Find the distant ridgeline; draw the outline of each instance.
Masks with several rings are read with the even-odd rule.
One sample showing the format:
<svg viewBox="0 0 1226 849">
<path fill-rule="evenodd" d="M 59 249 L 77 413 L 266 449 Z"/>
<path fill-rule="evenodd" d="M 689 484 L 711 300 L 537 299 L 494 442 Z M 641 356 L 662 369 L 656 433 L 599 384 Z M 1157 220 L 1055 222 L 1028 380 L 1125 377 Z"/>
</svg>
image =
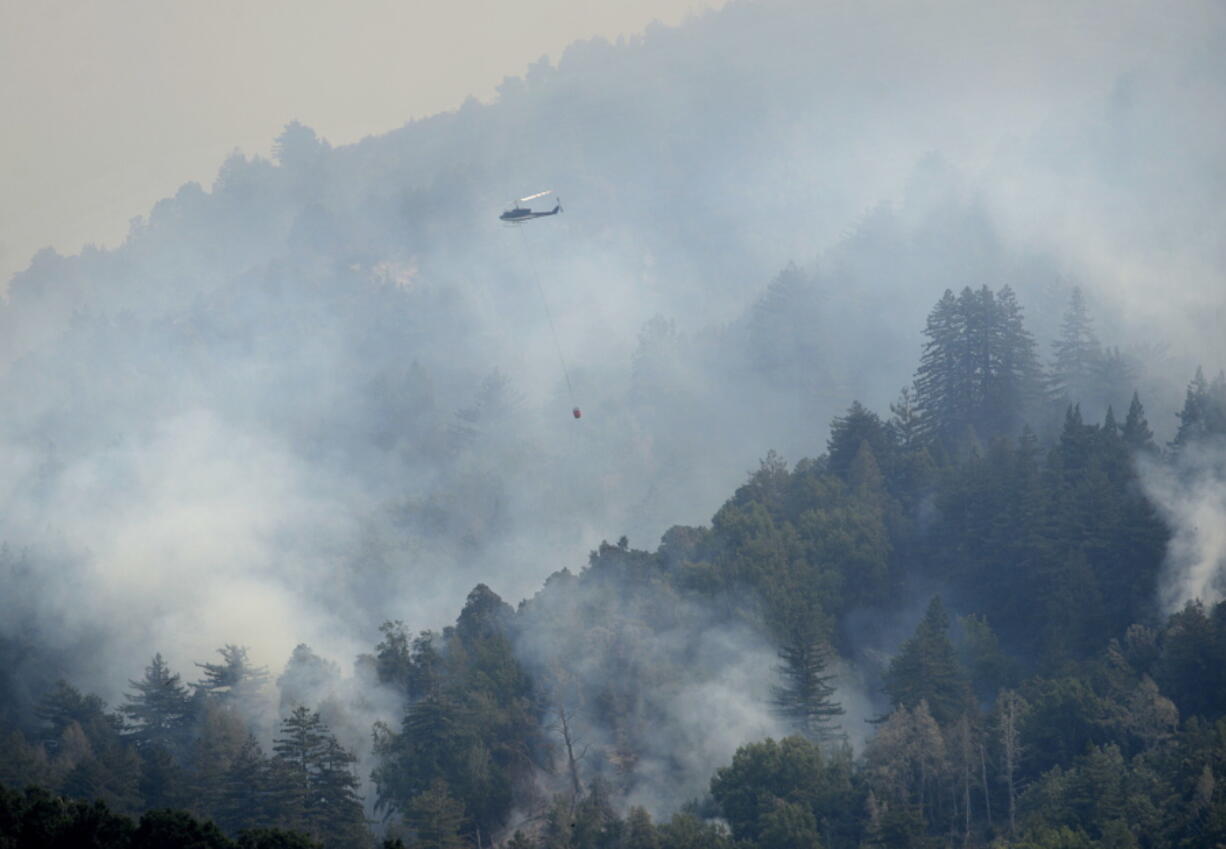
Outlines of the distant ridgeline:
<svg viewBox="0 0 1226 849">
<path fill-rule="evenodd" d="M 654 553 L 603 543 L 580 574 L 560 570 L 516 610 L 479 584 L 450 628 L 412 634 L 399 622 L 387 622 L 371 655 L 360 657 L 349 701 L 336 697 L 337 668 L 301 645 L 278 680 L 281 717 L 270 748 L 258 738 L 260 706 L 269 703 L 267 675 L 230 644 L 190 687 L 157 654 L 116 711 L 65 682 L 38 695 L 32 714 L 7 699 L 0 777 L 7 786 L 39 785 L 51 791 L 0 795 L 0 843 L 39 834 L 113 835 L 94 845 L 138 846 L 153 833 L 183 832 L 192 846 L 265 845 L 371 846 L 375 833 L 410 847 L 848 849 L 863 846 L 1211 846 L 1226 842 L 1226 604 L 1197 602 L 1167 549 L 1173 534 L 1189 533 L 1161 490 L 1226 480 L 1226 378 L 1193 378 L 1170 445 L 1156 445 L 1140 399 L 1087 423 L 1077 402 L 1084 392 L 1128 392 L 1130 365 L 1094 339 L 1084 305 L 1075 293 L 1050 365 L 1044 368 L 1010 289 L 946 292 L 930 314 L 916 380 L 883 417 L 857 403 L 833 421 L 825 454 L 790 467 L 772 452 L 704 527 L 673 527 Z M 366 808 L 355 760 L 331 729 L 353 723 L 361 699 L 391 701 L 394 718 L 376 723 Z M 185 814 L 146 814 L 138 826 L 120 817 L 173 808 L 217 823 L 206 827 Z M 22 646 L 5 644 L 6 677 L 15 674 Z M 6 552 L 5 570 L 20 570 L 19 557 Z M 1216 591 L 1215 573 L 1198 589 Z"/>
</svg>

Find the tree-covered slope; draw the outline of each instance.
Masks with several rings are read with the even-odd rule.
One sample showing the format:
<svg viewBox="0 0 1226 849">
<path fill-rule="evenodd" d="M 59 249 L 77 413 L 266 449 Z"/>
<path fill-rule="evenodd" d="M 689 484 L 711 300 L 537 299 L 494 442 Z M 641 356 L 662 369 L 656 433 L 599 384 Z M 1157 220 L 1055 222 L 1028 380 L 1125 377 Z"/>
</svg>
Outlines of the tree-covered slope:
<svg viewBox="0 0 1226 849">
<path fill-rule="evenodd" d="M 393 834 L 421 847 L 505 839 L 517 846 L 745 845 L 750 847 L 981 844 L 997 839 L 1028 845 L 1181 845 L 1185 836 L 1218 830 L 1216 725 L 1226 721 L 1221 603 L 1164 611 L 1162 587 L 1185 579 L 1169 551 L 1172 509 L 1153 481 L 1196 483 L 1188 463 L 1221 457 L 1226 383 L 1197 374 L 1188 388 L 1178 435 L 1166 450 L 1155 444 L 1142 402 L 1135 393 L 1121 424 L 1110 407 L 1101 423 L 1086 423 L 1064 387 L 1041 391 L 1037 359 L 1022 357 L 1034 381 L 1009 381 L 1010 356 L 1027 338 L 1021 318 L 975 345 L 982 321 L 938 322 L 955 305 L 1010 304 L 1010 296 L 967 290 L 934 306 L 914 387 L 883 418 L 857 402 L 832 422 L 825 453 L 790 466 L 772 453 L 704 527 L 672 527 L 654 552 L 603 543 L 581 572 L 559 571 L 515 609 L 482 583 L 472 590 L 453 627 L 414 634 L 392 621 L 345 689 L 335 667 L 300 645 L 277 680 L 281 719 L 268 757 L 254 735 L 268 675 L 231 644 L 190 689 L 157 654 L 118 711 L 62 682 L 7 734 L 4 781 L 40 783 L 132 813 L 163 805 L 186 807 L 231 831 L 272 826 L 303 831 L 330 846 L 366 840 L 352 755 L 328 727 L 358 727 L 377 701 L 389 718 L 375 722 L 368 806 Z M 1025 424 L 982 413 L 994 409 L 1042 418 L 1064 403 L 1063 423 L 1044 439 Z M 943 348 L 1001 353 L 960 359 Z M 939 363 L 946 394 L 931 390 Z M 983 400 L 983 385 L 1007 397 Z"/>
</svg>

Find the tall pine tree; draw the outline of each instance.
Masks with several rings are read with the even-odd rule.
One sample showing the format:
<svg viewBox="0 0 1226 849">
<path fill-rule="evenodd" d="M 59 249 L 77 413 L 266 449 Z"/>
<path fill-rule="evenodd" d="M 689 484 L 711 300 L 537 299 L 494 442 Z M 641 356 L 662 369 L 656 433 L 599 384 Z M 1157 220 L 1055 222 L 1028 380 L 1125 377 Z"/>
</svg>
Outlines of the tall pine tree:
<svg viewBox="0 0 1226 849">
<path fill-rule="evenodd" d="M 228 644 L 216 651 L 222 656 L 222 663 L 196 663 L 203 671 L 202 679 L 195 687 L 225 703 L 234 704 L 253 698 L 269 679 L 267 668 L 253 666 L 248 659 L 248 649 L 243 646 Z"/>
<path fill-rule="evenodd" d="M 1091 390 L 1101 351 L 1085 301 L 1080 287 L 1074 287 L 1071 294 L 1069 306 L 1064 315 L 1059 336 L 1053 343 L 1053 361 L 1051 369 L 1051 390 L 1054 397 L 1066 404 L 1079 402 Z"/>
<path fill-rule="evenodd" d="M 1025 329 L 1021 309 L 1011 288 L 1005 287 L 995 294 L 985 286 L 977 290 L 966 288 L 956 297 L 948 289 L 930 314 L 923 334 L 927 337 L 915 379 L 915 404 L 921 416 L 921 432 L 930 446 L 961 453 L 980 442 L 998 436 L 1016 436 L 1039 395 L 1039 371 L 1032 337 Z"/>
<path fill-rule="evenodd" d="M 1177 414 L 1180 422 L 1176 436 L 1171 446 L 1178 451 L 1195 442 L 1226 436 L 1226 374 L 1220 372 L 1211 384 L 1205 378 L 1202 368 L 1198 367 L 1194 377 L 1187 389 L 1183 409 Z"/>
<path fill-rule="evenodd" d="M 926 701 L 934 719 L 943 724 L 955 719 L 965 711 L 968 700 L 968 685 L 958 664 L 953 646 L 948 637 L 949 618 L 939 597 L 934 595 L 913 636 L 905 642 L 890 663 L 884 679 L 886 691 L 895 707 L 915 708 L 921 701 Z"/>
<path fill-rule="evenodd" d="M 1145 416 L 1144 408 L 1139 399 L 1138 393 L 1134 391 L 1121 433 L 1122 440 L 1127 449 L 1132 452 L 1152 452 L 1155 448 L 1152 431 Z"/>
<path fill-rule="evenodd" d="M 173 752 L 181 752 L 186 745 L 193 711 L 190 695 L 179 674 L 170 671 L 159 652 L 147 668 L 143 679 L 129 681 L 135 692 L 125 695 L 126 703 L 120 709 L 129 722 L 131 735 L 139 746 L 161 745 Z"/>
<path fill-rule="evenodd" d="M 797 730 L 812 741 L 826 742 L 837 738 L 839 730 L 837 719 L 845 711 L 833 697 L 835 692 L 834 675 L 828 671 L 831 653 L 828 643 L 824 640 L 815 614 L 794 616 L 785 633 L 779 654 L 782 663 L 778 668 L 784 684 L 772 688 L 772 702 L 780 715 L 792 722 Z"/>
</svg>

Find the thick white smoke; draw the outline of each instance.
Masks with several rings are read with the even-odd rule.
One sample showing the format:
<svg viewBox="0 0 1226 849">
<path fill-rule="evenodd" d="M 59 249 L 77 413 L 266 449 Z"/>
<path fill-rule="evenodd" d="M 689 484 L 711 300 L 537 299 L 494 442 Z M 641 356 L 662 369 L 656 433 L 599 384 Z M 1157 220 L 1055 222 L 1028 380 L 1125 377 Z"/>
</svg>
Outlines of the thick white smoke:
<svg viewBox="0 0 1226 849">
<path fill-rule="evenodd" d="M 1170 345 L 1178 385 L 1195 361 L 1222 362 L 1226 110 L 1226 14 L 1218 2 L 1036 4 L 766 1 L 731 3 L 725 10 L 621 44 L 588 41 L 504 84 L 500 96 L 337 149 L 296 125 L 280 139 L 278 163 L 231 157 L 208 191 L 192 183 L 156 206 L 120 249 L 62 257 L 46 251 L 10 283 L 0 314 L 0 541 L 26 559 L 0 601 L 0 635 L 54 649 L 59 671 L 114 701 L 158 650 L 185 676 L 226 642 L 252 646 L 252 660 L 277 672 L 300 641 L 343 666 L 373 645 L 383 619 L 404 619 L 411 631 L 451 623 L 471 586 L 484 580 L 513 602 L 605 539 L 625 533 L 649 545 L 671 524 L 704 522 L 769 448 L 797 458 L 822 452 L 826 423 L 857 398 L 880 412 L 913 374 L 925 314 L 946 287 L 1012 284 L 1043 343 L 1077 282 L 1098 297 L 1101 337 Z M 1223 547 L 1221 462 L 1146 477 L 1176 529 L 1169 602 L 1216 592 Z M 720 700 L 682 734 L 720 744 L 694 753 L 699 772 L 761 724 L 757 707 L 730 692 L 751 683 L 731 661 L 728 680 L 703 683 L 677 701 Z M 547 185 L 565 199 L 565 213 L 519 234 L 496 219 L 506 200 Z M 584 418 L 576 424 L 533 276 L 545 286 Z M 763 290 L 794 259 L 801 283 Z M 1151 420 L 1170 420 L 1144 389 L 1162 374 L 1141 376 Z"/>
<path fill-rule="evenodd" d="M 1146 461 L 1141 468 L 1141 479 L 1148 495 L 1159 508 L 1172 531 L 1172 537 L 1168 546 L 1164 578 L 1161 587 L 1161 599 L 1164 612 L 1175 612 L 1190 601 L 1199 600 L 1208 605 L 1221 601 L 1226 595 L 1226 448 L 1217 443 L 1208 445 L 1190 445 L 1183 448 L 1172 465 Z"/>
</svg>

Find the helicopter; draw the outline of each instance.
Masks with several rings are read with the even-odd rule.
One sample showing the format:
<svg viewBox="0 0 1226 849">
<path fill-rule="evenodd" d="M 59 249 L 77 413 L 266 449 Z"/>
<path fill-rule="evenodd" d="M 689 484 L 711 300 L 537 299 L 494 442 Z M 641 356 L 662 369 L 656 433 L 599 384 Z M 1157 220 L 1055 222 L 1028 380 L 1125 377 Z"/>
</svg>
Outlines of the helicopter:
<svg viewBox="0 0 1226 849">
<path fill-rule="evenodd" d="M 511 209 L 504 211 L 500 216 L 500 220 L 511 223 L 518 223 L 537 218 L 555 215 L 562 211 L 560 198 L 551 211 L 534 211 L 530 208 L 521 205 L 530 201 L 551 193 L 550 189 L 516 200 Z"/>
</svg>

